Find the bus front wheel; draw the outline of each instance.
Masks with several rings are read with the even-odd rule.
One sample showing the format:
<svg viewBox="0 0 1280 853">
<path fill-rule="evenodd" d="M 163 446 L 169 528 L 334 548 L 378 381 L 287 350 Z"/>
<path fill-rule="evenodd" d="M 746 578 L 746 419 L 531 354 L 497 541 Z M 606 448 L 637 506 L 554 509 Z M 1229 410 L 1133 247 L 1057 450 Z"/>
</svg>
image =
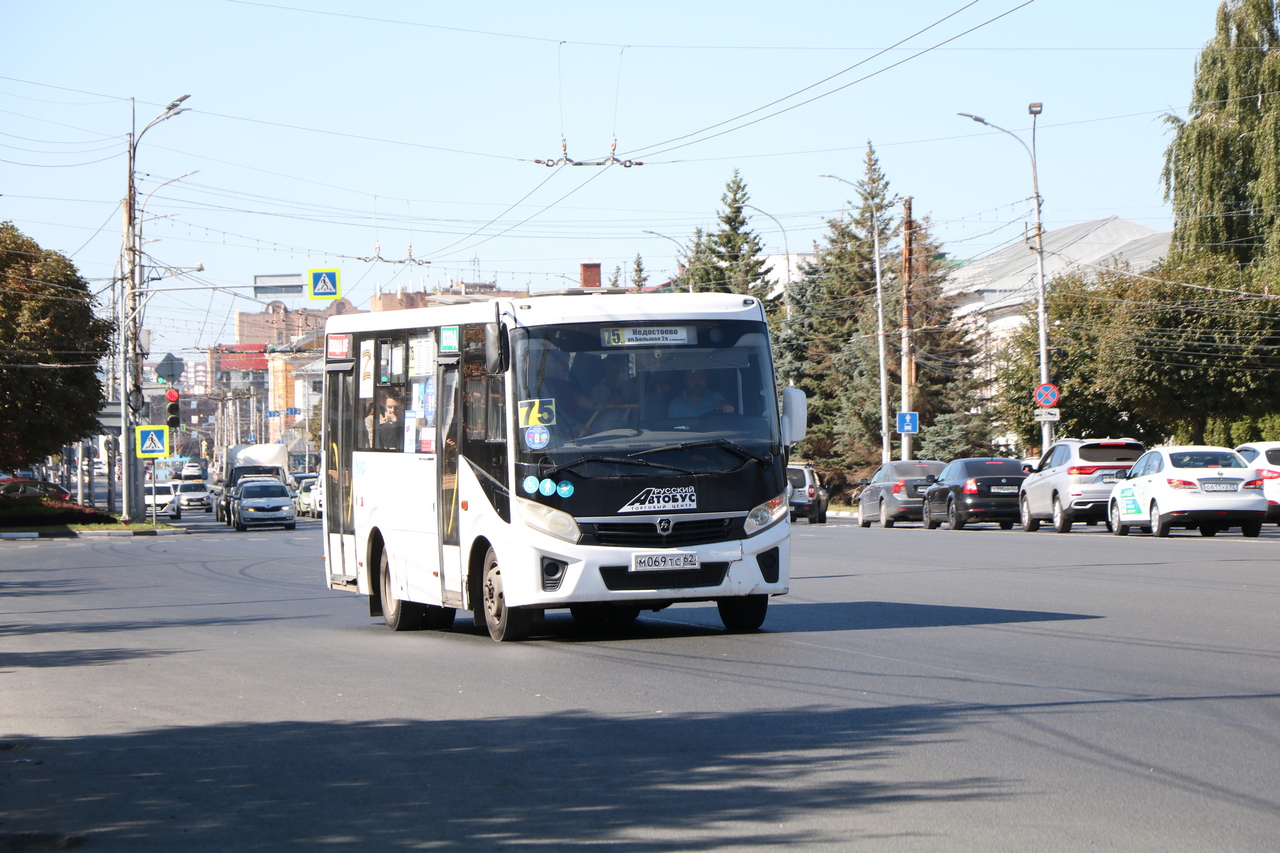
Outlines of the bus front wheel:
<svg viewBox="0 0 1280 853">
<path fill-rule="evenodd" d="M 769 596 L 765 594 L 750 595 L 717 600 L 717 607 L 724 627 L 731 632 L 747 632 L 756 630 L 763 624 L 767 611 Z"/>
<path fill-rule="evenodd" d="M 535 611 L 508 607 L 505 602 L 503 587 L 502 573 L 495 551 L 490 547 L 485 558 L 481 590 L 486 626 L 492 639 L 499 642 L 521 640 L 529 635 L 535 615 Z"/>
</svg>

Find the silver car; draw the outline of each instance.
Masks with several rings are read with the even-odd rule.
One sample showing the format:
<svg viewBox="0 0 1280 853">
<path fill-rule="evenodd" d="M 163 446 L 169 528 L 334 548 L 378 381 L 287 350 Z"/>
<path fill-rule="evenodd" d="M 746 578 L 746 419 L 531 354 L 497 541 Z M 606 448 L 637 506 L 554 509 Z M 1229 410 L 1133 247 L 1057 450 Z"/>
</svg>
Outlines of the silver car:
<svg viewBox="0 0 1280 853">
<path fill-rule="evenodd" d="M 877 520 L 882 528 L 891 528 L 896 521 L 921 520 L 924 494 L 929 485 L 927 478 L 932 475 L 935 479 L 946 466 L 946 462 L 930 460 L 887 461 L 870 479 L 863 479 L 861 483 L 864 487 L 859 495 L 857 510 L 858 523 L 862 527 L 869 527 Z"/>
<path fill-rule="evenodd" d="M 1019 496 L 1020 521 L 1026 531 L 1037 531 L 1042 521 L 1050 520 L 1056 532 L 1068 533 L 1075 521 L 1097 522 L 1107 520 L 1108 501 L 1119 472 L 1127 471 L 1146 449 L 1141 443 L 1131 438 L 1099 438 L 1095 439 L 1064 439 L 1052 444 L 1023 482 Z"/>
</svg>

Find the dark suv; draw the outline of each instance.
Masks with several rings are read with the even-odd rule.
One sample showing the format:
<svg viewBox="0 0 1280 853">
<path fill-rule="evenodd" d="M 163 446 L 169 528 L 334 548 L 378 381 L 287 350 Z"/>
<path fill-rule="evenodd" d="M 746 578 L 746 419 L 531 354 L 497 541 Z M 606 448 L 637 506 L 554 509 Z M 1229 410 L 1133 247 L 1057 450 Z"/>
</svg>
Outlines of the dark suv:
<svg viewBox="0 0 1280 853">
<path fill-rule="evenodd" d="M 790 517 L 793 521 L 804 515 L 810 524 L 827 522 L 828 493 L 826 487 L 820 480 L 816 471 L 808 465 L 792 465 L 787 468 L 788 481 L 791 487 L 790 504 Z"/>
</svg>

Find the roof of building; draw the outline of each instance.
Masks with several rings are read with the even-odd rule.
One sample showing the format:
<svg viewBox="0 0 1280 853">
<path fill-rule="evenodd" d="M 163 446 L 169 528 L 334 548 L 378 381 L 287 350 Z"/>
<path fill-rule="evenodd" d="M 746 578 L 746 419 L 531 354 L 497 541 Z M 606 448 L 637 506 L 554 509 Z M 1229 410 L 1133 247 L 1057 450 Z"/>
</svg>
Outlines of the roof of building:
<svg viewBox="0 0 1280 853">
<path fill-rule="evenodd" d="M 1167 254 L 1172 232 L 1161 231 L 1118 217 L 1108 217 L 1044 232 L 1043 243 L 1046 282 L 1060 275 L 1077 272 L 1089 277 L 1100 267 L 1112 266 L 1120 260 L 1136 271 L 1148 269 L 1160 262 Z M 986 315 L 1015 313 L 1036 296 L 1037 258 L 1032 243 L 1019 242 L 968 263 L 952 273 L 946 291 L 958 298 L 957 317 L 979 312 Z"/>
</svg>

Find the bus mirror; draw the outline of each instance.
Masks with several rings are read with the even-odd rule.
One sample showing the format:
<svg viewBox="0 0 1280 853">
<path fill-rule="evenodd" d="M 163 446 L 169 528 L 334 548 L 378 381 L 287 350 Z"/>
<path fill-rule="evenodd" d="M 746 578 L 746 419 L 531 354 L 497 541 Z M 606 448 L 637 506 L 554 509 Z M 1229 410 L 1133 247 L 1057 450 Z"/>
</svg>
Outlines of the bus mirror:
<svg viewBox="0 0 1280 853">
<path fill-rule="evenodd" d="M 490 374 L 497 374 L 505 372 L 510 363 L 509 352 L 509 336 L 507 328 L 502 323 L 490 323 L 485 325 L 485 347 L 486 371 Z"/>
<path fill-rule="evenodd" d="M 788 388 L 783 390 L 782 397 L 782 443 L 786 446 L 791 446 L 803 440 L 806 434 L 807 412 L 807 400 L 803 391 L 796 388 Z"/>
</svg>

